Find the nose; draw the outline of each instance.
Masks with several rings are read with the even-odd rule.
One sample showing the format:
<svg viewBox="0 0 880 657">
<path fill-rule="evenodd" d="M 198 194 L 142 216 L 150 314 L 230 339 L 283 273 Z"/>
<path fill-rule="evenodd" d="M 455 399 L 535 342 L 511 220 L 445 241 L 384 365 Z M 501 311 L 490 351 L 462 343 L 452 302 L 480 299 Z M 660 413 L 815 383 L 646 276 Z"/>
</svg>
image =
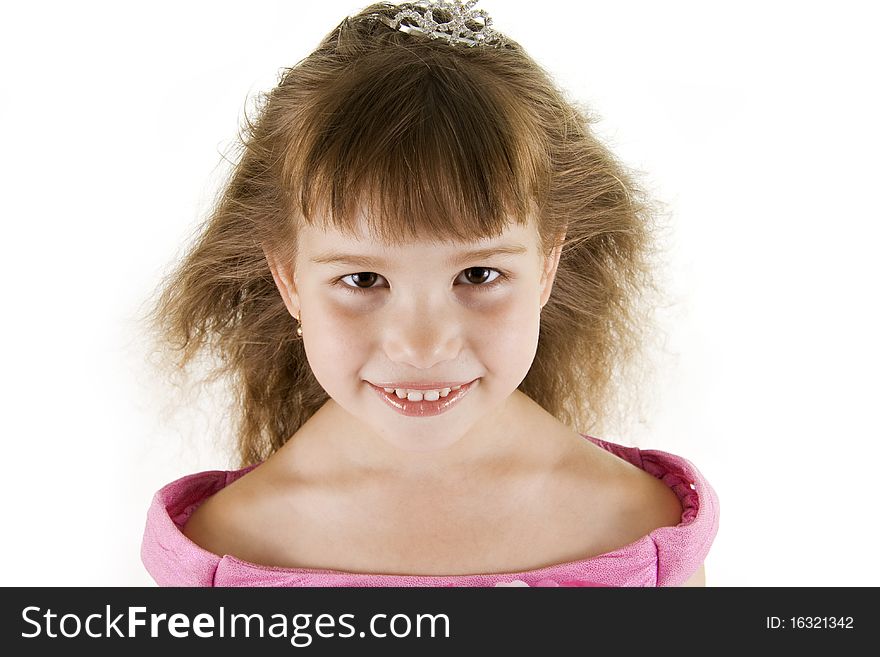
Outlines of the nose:
<svg viewBox="0 0 880 657">
<path fill-rule="evenodd" d="M 462 347 L 461 318 L 446 305 L 440 303 L 431 310 L 418 303 L 404 312 L 391 314 L 386 328 L 385 351 L 390 360 L 416 369 L 429 371 L 445 361 L 455 361 L 459 355 Z"/>
</svg>

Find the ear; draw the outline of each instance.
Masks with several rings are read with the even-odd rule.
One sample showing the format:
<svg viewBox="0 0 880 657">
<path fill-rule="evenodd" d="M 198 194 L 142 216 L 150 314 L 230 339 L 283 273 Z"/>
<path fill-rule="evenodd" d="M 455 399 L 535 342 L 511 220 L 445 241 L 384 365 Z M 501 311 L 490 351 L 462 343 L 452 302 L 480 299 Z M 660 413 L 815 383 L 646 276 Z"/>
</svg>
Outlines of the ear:
<svg viewBox="0 0 880 657">
<path fill-rule="evenodd" d="M 551 253 L 545 260 L 541 281 L 542 287 L 540 301 L 541 308 L 544 307 L 549 299 L 556 274 L 566 233 L 564 231 L 559 241 L 559 245 L 553 249 Z"/>
<path fill-rule="evenodd" d="M 263 250 L 274 281 L 291 316 L 298 320 L 300 315 L 300 304 L 298 295 L 296 291 L 295 277 L 292 266 L 278 259 L 264 248 Z"/>
</svg>

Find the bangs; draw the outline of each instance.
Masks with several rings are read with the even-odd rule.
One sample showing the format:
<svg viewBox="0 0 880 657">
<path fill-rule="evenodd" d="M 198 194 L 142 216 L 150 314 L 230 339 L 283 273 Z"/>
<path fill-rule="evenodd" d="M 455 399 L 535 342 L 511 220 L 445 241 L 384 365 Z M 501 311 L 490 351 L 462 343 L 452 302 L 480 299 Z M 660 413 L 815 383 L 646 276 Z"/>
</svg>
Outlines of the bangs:
<svg viewBox="0 0 880 657">
<path fill-rule="evenodd" d="M 468 241 L 496 237 L 512 222 L 527 224 L 537 208 L 542 208 L 550 170 L 548 149 L 541 139 L 536 119 L 497 73 L 480 75 L 487 61 L 473 61 L 483 53 L 451 52 L 430 42 L 420 43 L 394 49 L 378 49 L 358 57 L 335 76 L 312 87 L 285 157 L 282 174 L 293 205 L 291 210 L 311 225 L 330 226 L 354 236 L 363 221 L 372 236 L 394 246 L 429 235 L 438 240 Z"/>
</svg>

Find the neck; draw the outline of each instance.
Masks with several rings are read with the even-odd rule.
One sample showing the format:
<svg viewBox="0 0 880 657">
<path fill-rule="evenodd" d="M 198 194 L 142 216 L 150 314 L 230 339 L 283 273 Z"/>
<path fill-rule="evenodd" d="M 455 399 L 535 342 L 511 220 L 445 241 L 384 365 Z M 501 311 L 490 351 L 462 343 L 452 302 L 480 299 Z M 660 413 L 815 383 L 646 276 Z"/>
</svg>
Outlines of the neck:
<svg viewBox="0 0 880 657">
<path fill-rule="evenodd" d="M 360 474 L 390 478 L 401 482 L 410 481 L 422 485 L 467 479 L 473 475 L 505 470 L 525 458 L 539 458 L 534 437 L 541 434 L 535 420 L 550 416 L 530 398 L 517 390 L 495 410 L 488 413 L 455 442 L 444 448 L 428 451 L 409 451 L 398 448 L 382 438 L 331 399 L 326 402 L 283 448 L 292 460 L 319 464 L 354 475 Z"/>
</svg>

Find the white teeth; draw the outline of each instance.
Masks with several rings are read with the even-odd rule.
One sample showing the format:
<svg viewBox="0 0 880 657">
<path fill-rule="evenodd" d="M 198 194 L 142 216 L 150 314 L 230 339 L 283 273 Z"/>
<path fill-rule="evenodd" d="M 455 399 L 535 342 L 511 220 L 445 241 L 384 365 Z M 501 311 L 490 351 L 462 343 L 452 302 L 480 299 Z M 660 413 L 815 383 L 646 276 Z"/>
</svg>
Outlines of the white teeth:
<svg viewBox="0 0 880 657">
<path fill-rule="evenodd" d="M 387 393 L 394 393 L 398 398 L 403 399 L 405 398 L 410 401 L 436 401 L 442 397 L 447 397 L 451 391 L 459 389 L 462 386 L 457 386 L 454 388 L 445 388 L 437 390 L 414 390 L 406 389 L 382 388 Z"/>
</svg>

